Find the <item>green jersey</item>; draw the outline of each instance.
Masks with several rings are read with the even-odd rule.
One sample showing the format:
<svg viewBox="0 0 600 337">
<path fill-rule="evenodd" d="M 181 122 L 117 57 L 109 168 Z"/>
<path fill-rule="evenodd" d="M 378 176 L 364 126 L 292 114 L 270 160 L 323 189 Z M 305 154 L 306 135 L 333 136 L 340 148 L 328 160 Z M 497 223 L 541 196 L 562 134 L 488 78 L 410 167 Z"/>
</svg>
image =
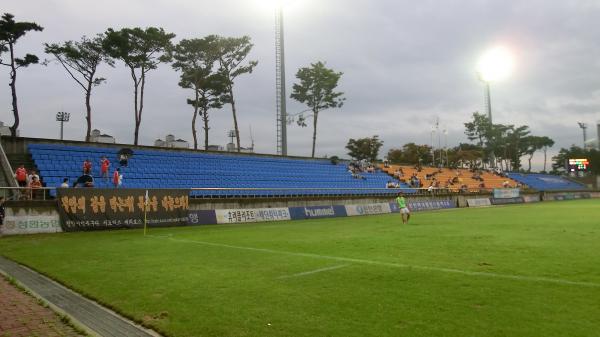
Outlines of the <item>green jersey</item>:
<svg viewBox="0 0 600 337">
<path fill-rule="evenodd" d="M 404 197 L 397 197 L 396 199 L 397 205 L 398 203 L 399 208 L 406 208 L 406 201 Z"/>
</svg>

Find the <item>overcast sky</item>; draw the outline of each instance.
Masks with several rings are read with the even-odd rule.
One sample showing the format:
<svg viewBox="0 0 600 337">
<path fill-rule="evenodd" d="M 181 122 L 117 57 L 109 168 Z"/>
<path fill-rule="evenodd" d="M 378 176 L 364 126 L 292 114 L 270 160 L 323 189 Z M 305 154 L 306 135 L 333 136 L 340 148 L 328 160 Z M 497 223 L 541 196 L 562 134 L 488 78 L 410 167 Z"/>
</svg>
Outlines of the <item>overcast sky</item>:
<svg viewBox="0 0 600 337">
<path fill-rule="evenodd" d="M 410 142 L 430 144 L 430 127 L 439 116 L 441 128 L 448 128 L 448 146 L 465 140 L 463 124 L 474 111 L 484 111 L 483 88 L 477 78 L 475 68 L 479 57 L 487 49 L 500 44 L 510 48 L 515 56 L 516 67 L 512 77 L 491 85 L 494 123 L 528 125 L 535 135 L 546 135 L 557 141 L 554 150 L 583 142 L 576 121 L 590 123 L 589 136 L 596 138 L 595 124 L 600 117 L 600 2 L 592 0 L 445 1 L 339 0 L 295 0 L 285 10 L 285 43 L 288 97 L 298 68 L 320 60 L 343 74 L 339 88 L 348 100 L 343 107 L 320 113 L 317 141 L 317 156 L 336 155 L 346 157 L 345 145 L 349 139 L 378 135 L 385 143 L 383 151 Z M 254 73 L 238 78 L 235 89 L 242 146 L 250 146 L 250 127 L 258 153 L 276 153 L 274 10 L 256 0 L 130 0 L 126 1 L 22 0 L 5 2 L 1 11 L 14 14 L 17 21 L 35 21 L 46 29 L 31 33 L 17 42 L 17 54 L 34 53 L 44 60 L 43 43 L 76 40 L 113 28 L 158 26 L 177 35 L 174 41 L 214 34 L 229 36 L 249 35 L 255 45 L 249 58 L 260 61 Z M 59 137 L 59 126 L 55 119 L 56 111 L 71 112 L 71 120 L 65 127 L 65 139 L 83 140 L 85 129 L 83 92 L 58 64 L 36 65 L 19 71 L 17 84 L 22 136 L 53 138 Z M 170 133 L 192 142 L 190 122 L 193 112 L 185 100 L 192 94 L 178 87 L 178 74 L 166 64 L 148 74 L 140 141 L 148 145 Z M 117 62 L 115 68 L 102 67 L 98 73 L 108 81 L 95 89 L 92 98 L 93 127 L 112 135 L 121 143 L 132 143 L 134 127 L 132 81 L 122 63 Z M 211 111 L 210 144 L 226 145 L 227 131 L 232 128 L 231 108 Z M 288 126 L 288 154 L 310 156 L 312 129 L 293 125 Z M 10 125 L 13 121 L 9 87 L 5 85 L 0 93 L 0 120 Z M 306 108 L 288 98 L 288 113 L 296 113 Z M 2 66 L 0 79 L 9 84 L 8 68 Z M 535 158 L 538 168 L 542 155 Z"/>
</svg>

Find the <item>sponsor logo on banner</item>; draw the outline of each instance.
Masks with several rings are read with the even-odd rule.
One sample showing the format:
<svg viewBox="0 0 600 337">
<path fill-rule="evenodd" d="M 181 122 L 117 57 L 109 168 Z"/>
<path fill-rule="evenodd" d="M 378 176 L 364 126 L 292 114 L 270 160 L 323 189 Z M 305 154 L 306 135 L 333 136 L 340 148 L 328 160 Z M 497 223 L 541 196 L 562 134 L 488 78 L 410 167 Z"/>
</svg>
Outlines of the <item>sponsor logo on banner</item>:
<svg viewBox="0 0 600 337">
<path fill-rule="evenodd" d="M 591 198 L 600 198 L 600 192 L 592 192 L 590 193 L 589 193 Z"/>
<path fill-rule="evenodd" d="M 4 220 L 4 224 L 0 226 L 0 233 L 4 235 L 37 234 L 38 233 L 53 233 L 62 232 L 62 229 L 60 225 L 60 220 L 58 214 L 54 215 L 36 215 L 14 216 L 7 216 Z"/>
<path fill-rule="evenodd" d="M 467 199 L 467 203 L 469 207 L 480 207 L 491 206 L 491 203 L 489 198 L 475 198 L 471 199 Z"/>
<path fill-rule="evenodd" d="M 407 203 L 410 210 L 413 211 L 431 210 L 442 209 L 454 208 L 455 206 L 451 199 L 439 199 L 437 200 L 431 200 L 413 201 L 409 200 Z"/>
<path fill-rule="evenodd" d="M 371 215 L 376 214 L 380 214 L 391 213 L 390 204 L 388 203 L 375 203 L 373 204 L 349 205 L 345 205 L 346 212 L 348 216 Z"/>
<path fill-rule="evenodd" d="M 213 224 L 217 224 L 216 215 L 214 210 L 190 210 L 188 214 L 188 225 L 200 225 Z"/>
<path fill-rule="evenodd" d="M 521 191 L 517 188 L 504 188 L 498 189 L 498 188 L 493 190 L 494 198 L 498 199 L 505 198 L 515 198 L 519 197 Z"/>
<path fill-rule="evenodd" d="M 255 209 L 223 209 L 215 210 L 217 224 L 239 223 L 256 222 L 278 221 L 285 220 L 291 220 L 290 212 L 288 208 L 259 208 Z"/>
<path fill-rule="evenodd" d="M 300 219 L 323 218 L 335 217 L 346 216 L 346 210 L 344 206 L 338 205 L 332 206 L 318 206 L 296 207 L 291 207 L 289 208 L 291 219 L 295 220 Z"/>
<path fill-rule="evenodd" d="M 523 203 L 524 201 L 522 197 L 518 197 L 514 198 L 491 198 L 491 203 L 494 205 L 513 204 Z"/>
<path fill-rule="evenodd" d="M 57 190 L 58 208 L 64 231 L 78 231 L 121 228 L 135 228 L 144 227 L 144 217 L 149 227 L 188 225 L 189 198 L 189 189 L 112 189 L 90 188 L 64 188 Z"/>
<path fill-rule="evenodd" d="M 535 202 L 539 202 L 541 201 L 540 196 L 539 194 L 530 194 L 526 195 L 523 195 L 522 197 L 524 202 L 527 203 Z"/>
</svg>

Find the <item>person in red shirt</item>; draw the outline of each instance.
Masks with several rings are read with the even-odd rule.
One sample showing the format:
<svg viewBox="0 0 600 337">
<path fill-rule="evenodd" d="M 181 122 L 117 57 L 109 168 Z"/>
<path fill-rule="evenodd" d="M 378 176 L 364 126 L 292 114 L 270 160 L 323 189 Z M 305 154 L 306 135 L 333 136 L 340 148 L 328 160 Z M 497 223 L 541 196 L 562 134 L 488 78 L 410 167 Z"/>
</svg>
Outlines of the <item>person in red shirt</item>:
<svg viewBox="0 0 600 337">
<path fill-rule="evenodd" d="M 20 188 L 21 187 L 27 187 L 27 171 L 24 166 L 25 165 L 21 165 L 16 169 L 15 176 L 15 177 Z"/>
<path fill-rule="evenodd" d="M 92 164 L 90 160 L 88 159 L 86 159 L 83 164 L 83 174 L 91 174 L 92 168 Z"/>
<path fill-rule="evenodd" d="M 120 168 L 118 168 L 114 171 L 113 176 L 113 183 L 115 188 L 119 188 L 122 184 L 122 176 L 120 172 Z"/>
<path fill-rule="evenodd" d="M 105 179 L 106 182 L 110 181 L 109 180 L 109 172 L 110 162 L 107 158 L 106 156 L 103 156 L 100 163 L 101 163 L 101 177 Z"/>
</svg>

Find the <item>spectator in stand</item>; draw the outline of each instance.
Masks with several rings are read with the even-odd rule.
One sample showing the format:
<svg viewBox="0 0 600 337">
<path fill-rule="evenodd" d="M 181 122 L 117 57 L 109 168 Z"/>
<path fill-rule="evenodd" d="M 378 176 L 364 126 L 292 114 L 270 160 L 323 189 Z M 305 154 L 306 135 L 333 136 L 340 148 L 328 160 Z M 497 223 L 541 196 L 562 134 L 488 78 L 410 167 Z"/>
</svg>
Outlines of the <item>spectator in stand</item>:
<svg viewBox="0 0 600 337">
<path fill-rule="evenodd" d="M 26 169 L 25 170 L 24 165 L 20 165 L 16 170 L 15 173 L 15 177 L 17 181 L 19 187 L 27 187 L 27 177 L 28 177 Z"/>
<path fill-rule="evenodd" d="M 389 162 L 386 158 L 383 163 L 384 167 L 385 168 L 389 168 Z"/>
<path fill-rule="evenodd" d="M 69 178 L 64 178 L 62 184 L 59 186 L 62 188 L 68 188 L 69 186 Z"/>
<path fill-rule="evenodd" d="M 34 175 L 32 175 L 32 180 L 29 185 L 31 194 L 31 199 L 38 199 L 40 195 L 40 189 L 42 188 L 42 184 L 38 177 Z"/>
<path fill-rule="evenodd" d="M 128 165 L 128 156 L 125 154 L 123 153 L 119 155 L 119 163 L 121 167 L 127 167 Z"/>
<path fill-rule="evenodd" d="M 510 184 L 508 180 L 505 180 L 502 184 L 503 188 L 509 188 L 510 186 Z"/>
<path fill-rule="evenodd" d="M 90 160 L 91 159 L 87 159 L 83 162 L 83 166 L 82 169 L 84 175 L 88 175 L 91 174 L 92 170 L 92 164 Z"/>
<path fill-rule="evenodd" d="M 84 175 L 80 176 L 74 184 L 73 187 L 94 187 L 94 180 L 92 176 L 88 174 L 82 174 Z"/>
<path fill-rule="evenodd" d="M 122 183 L 122 179 L 123 177 L 121 173 L 120 172 L 120 168 L 118 168 L 114 171 L 113 176 L 113 184 L 115 188 L 117 188 L 121 187 Z"/>
<path fill-rule="evenodd" d="M 479 184 L 479 188 L 486 188 L 485 184 L 483 181 Z"/>
<path fill-rule="evenodd" d="M 105 182 L 108 182 L 109 180 L 109 172 L 110 162 L 106 156 L 102 156 L 102 158 L 100 162 L 101 172 L 101 177 L 104 178 Z"/>
</svg>

